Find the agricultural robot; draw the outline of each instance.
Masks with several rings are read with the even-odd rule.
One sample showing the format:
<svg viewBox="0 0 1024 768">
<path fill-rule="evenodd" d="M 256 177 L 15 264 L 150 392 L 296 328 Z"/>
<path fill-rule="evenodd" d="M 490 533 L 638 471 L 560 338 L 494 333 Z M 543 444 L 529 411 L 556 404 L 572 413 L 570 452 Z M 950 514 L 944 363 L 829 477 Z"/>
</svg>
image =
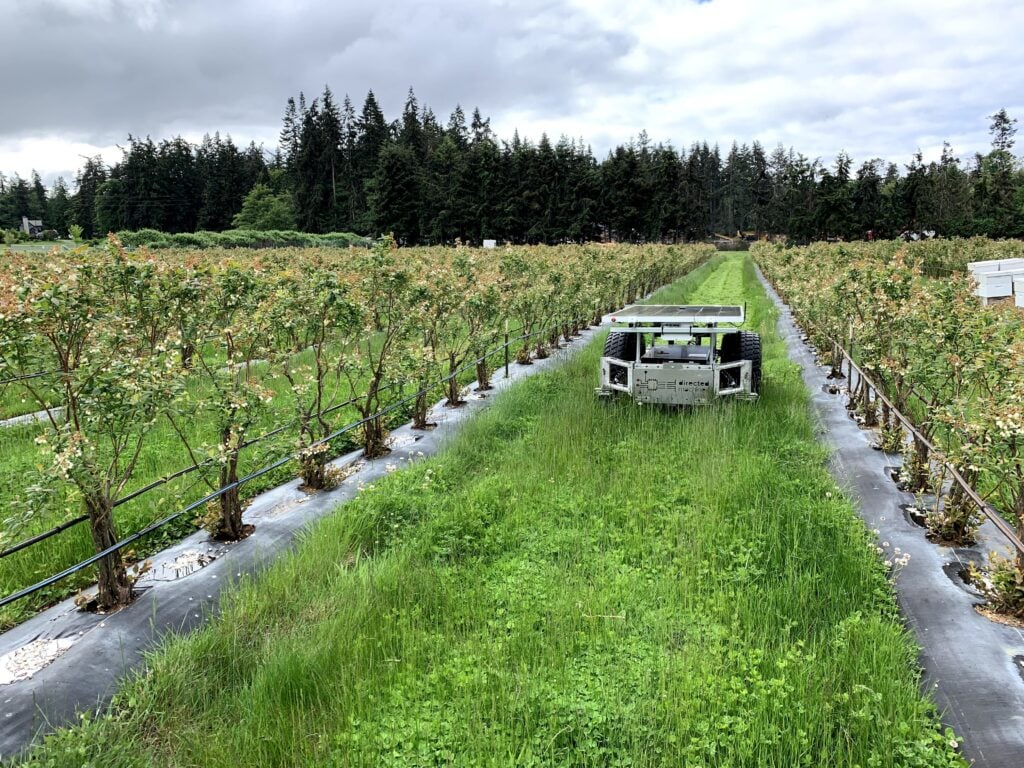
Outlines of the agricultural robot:
<svg viewBox="0 0 1024 768">
<path fill-rule="evenodd" d="M 745 320 L 745 306 L 695 305 L 631 305 L 611 315 L 611 321 L 617 324 L 608 335 L 601 360 L 601 385 L 596 391 L 599 396 L 611 397 L 618 393 L 627 393 L 638 403 L 689 406 L 705 404 L 723 396 L 755 401 L 759 395 L 761 379 L 761 341 L 758 334 L 738 328 Z"/>
</svg>

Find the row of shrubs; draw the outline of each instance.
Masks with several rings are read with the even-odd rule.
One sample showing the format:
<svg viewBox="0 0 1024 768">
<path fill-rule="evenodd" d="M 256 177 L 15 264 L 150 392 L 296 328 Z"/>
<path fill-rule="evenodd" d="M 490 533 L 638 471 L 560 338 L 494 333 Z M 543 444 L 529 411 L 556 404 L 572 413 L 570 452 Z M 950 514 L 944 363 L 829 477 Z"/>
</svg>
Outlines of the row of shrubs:
<svg viewBox="0 0 1024 768">
<path fill-rule="evenodd" d="M 367 238 L 351 233 L 344 232 L 317 234 L 292 231 L 279 231 L 231 230 L 220 232 L 205 231 L 171 234 L 151 229 L 143 229 L 136 231 L 122 231 L 115 234 L 126 248 L 137 248 L 143 246 L 151 249 L 170 248 L 260 248 L 283 247 L 330 247 L 369 246 L 372 242 Z"/>
</svg>

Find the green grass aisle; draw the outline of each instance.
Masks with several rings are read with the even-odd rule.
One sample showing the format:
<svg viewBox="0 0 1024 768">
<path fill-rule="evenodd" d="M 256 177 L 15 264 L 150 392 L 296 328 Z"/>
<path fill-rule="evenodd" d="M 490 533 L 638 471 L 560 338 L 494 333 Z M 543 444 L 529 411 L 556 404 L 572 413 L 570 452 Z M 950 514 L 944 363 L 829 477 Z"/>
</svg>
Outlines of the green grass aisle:
<svg viewBox="0 0 1024 768">
<path fill-rule="evenodd" d="M 765 336 L 765 387 L 760 403 L 728 402 L 691 412 L 640 408 L 628 401 L 600 402 L 593 396 L 600 348 L 596 344 L 558 370 L 523 381 L 467 426 L 442 455 L 387 478 L 311 532 L 297 552 L 239 592 L 209 629 L 171 643 L 153 658 L 151 674 L 126 688 L 112 714 L 52 737 L 37 757 L 40 764 L 57 765 L 407 766 L 943 766 L 960 764 L 918 689 L 914 647 L 903 630 L 869 537 L 823 467 L 824 453 L 814 440 L 805 390 L 774 331 L 774 314 L 745 255 L 718 258 L 656 298 L 662 301 L 747 302 L 751 325 Z"/>
</svg>

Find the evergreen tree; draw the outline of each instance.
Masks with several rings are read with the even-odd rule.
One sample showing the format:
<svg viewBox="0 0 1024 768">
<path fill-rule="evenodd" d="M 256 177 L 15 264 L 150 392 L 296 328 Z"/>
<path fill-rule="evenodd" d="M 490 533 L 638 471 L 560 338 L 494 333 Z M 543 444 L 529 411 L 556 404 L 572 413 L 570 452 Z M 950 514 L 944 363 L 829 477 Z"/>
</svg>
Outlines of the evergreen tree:
<svg viewBox="0 0 1024 768">
<path fill-rule="evenodd" d="M 452 136 L 446 136 L 430 158 L 428 167 L 425 210 L 427 226 L 423 229 L 431 243 L 449 244 L 457 237 L 467 239 L 469 235 L 468 212 L 470 208 L 469 194 L 465 186 L 466 169 L 464 156 Z"/>
<path fill-rule="evenodd" d="M 100 155 L 86 159 L 85 164 L 76 177 L 76 192 L 72 204 L 74 222 L 82 228 L 83 237 L 88 238 L 98 237 L 94 219 L 95 206 L 100 187 L 107 179 L 107 172 Z"/>
<path fill-rule="evenodd" d="M 339 150 L 339 168 L 338 201 L 335 212 L 335 220 L 338 231 L 355 231 L 365 206 L 364 180 L 358 176 L 356 162 L 356 148 L 359 128 L 353 105 L 348 95 L 345 95 L 340 113 L 340 122 L 341 140 Z"/>
<path fill-rule="evenodd" d="M 366 191 L 377 171 L 379 157 L 389 138 L 389 132 L 385 119 L 372 90 L 368 92 L 357 123 L 357 133 L 353 156 L 353 164 L 355 175 Z M 362 214 L 357 223 L 359 231 L 369 232 L 375 228 L 375 221 L 368 199 L 362 210 Z"/>
<path fill-rule="evenodd" d="M 1012 153 L 1016 131 L 1016 120 L 1009 117 L 1004 108 L 991 116 L 990 133 L 992 137 L 992 150 L 979 161 L 976 174 L 975 195 L 979 203 L 979 227 L 983 233 L 995 237 L 1003 237 L 1019 234 L 1021 230 L 1022 216 L 1015 203 L 1015 186 L 1014 181 L 1015 159 Z"/>
<path fill-rule="evenodd" d="M 968 175 L 961 169 L 959 160 L 954 156 L 952 148 L 948 142 L 944 142 L 939 164 L 932 163 L 928 170 L 933 179 L 932 186 L 934 218 L 933 227 L 940 235 L 947 236 L 959 235 L 964 236 L 972 234 L 971 220 L 973 215 L 970 182 Z"/>
<path fill-rule="evenodd" d="M 15 173 L 8 190 L 7 217 L 7 226 L 16 229 L 22 227 L 22 217 L 36 218 L 32 214 L 33 209 L 32 188 L 27 180 L 19 176 Z"/>
<path fill-rule="evenodd" d="M 856 236 L 856 229 L 852 199 L 852 189 L 850 179 L 851 159 L 844 151 L 836 157 L 834 172 L 823 169 L 816 196 L 817 212 L 817 235 L 822 238 L 837 238 L 849 239 Z"/>
<path fill-rule="evenodd" d="M 770 177 L 768 159 L 760 142 L 755 141 L 752 146 L 751 153 L 751 208 L 748 227 L 754 230 L 759 236 L 768 231 L 769 212 L 772 196 L 772 181 Z"/>
<path fill-rule="evenodd" d="M 417 159 L 411 149 L 399 144 L 392 144 L 385 147 L 380 153 L 376 170 L 368 186 L 369 192 L 368 197 L 374 234 L 392 233 L 398 242 L 405 245 L 414 245 L 420 241 L 420 223 L 419 219 L 421 196 L 419 167 Z"/>
<path fill-rule="evenodd" d="M 470 136 L 467 128 L 465 115 L 460 105 L 457 104 L 449 119 L 446 131 L 447 135 L 452 139 L 456 147 L 460 152 L 465 150 L 469 142 Z"/>
<path fill-rule="evenodd" d="M 883 231 L 887 237 L 894 237 L 907 228 L 908 214 L 905 203 L 905 197 L 901 189 L 901 180 L 898 168 L 895 163 L 889 163 L 886 169 L 881 188 Z"/>
<path fill-rule="evenodd" d="M 279 148 L 281 161 L 287 169 L 290 165 L 299 145 L 302 117 L 299 115 L 294 97 L 288 97 L 281 131 L 279 135 Z"/>
<path fill-rule="evenodd" d="M 203 188 L 193 146 L 180 137 L 163 141 L 158 146 L 154 165 L 155 187 L 163 200 L 163 213 L 159 223 L 152 222 L 150 226 L 168 232 L 194 232 L 199 224 L 200 216 L 200 201 Z M 230 210 L 230 203 L 219 199 L 215 204 L 219 209 Z M 212 205 L 204 205 L 204 212 L 208 212 Z M 213 229 L 222 229 L 217 225 L 208 228 Z"/>
<path fill-rule="evenodd" d="M 72 203 L 66 183 L 63 177 L 58 177 L 54 183 L 48 200 L 44 223 L 47 228 L 51 228 L 57 231 L 61 237 L 66 237 L 69 231 L 69 227 L 72 222 Z"/>
<path fill-rule="evenodd" d="M 481 133 L 481 138 L 474 141 L 468 153 L 466 173 L 464 181 L 466 213 L 469 229 L 467 233 L 470 239 L 477 241 L 487 238 L 494 239 L 507 237 L 502 224 L 502 212 L 504 205 L 505 188 L 502 179 L 502 159 L 500 150 L 493 140 Z"/>
<path fill-rule="evenodd" d="M 484 119 L 481 114 L 479 108 L 474 108 L 470 130 L 471 130 L 471 142 L 475 145 L 483 141 L 488 140 L 493 141 L 493 135 L 490 128 L 490 118 Z"/>
<path fill-rule="evenodd" d="M 681 196 L 683 169 L 679 156 L 672 147 L 659 144 L 652 153 L 650 180 L 650 197 L 645 218 L 645 238 L 654 241 L 666 239 L 677 240 L 682 236 L 685 203 Z"/>
<path fill-rule="evenodd" d="M 853 184 L 852 201 L 855 222 L 854 229 L 857 238 L 866 238 L 869 231 L 876 237 L 884 237 L 884 226 L 882 212 L 882 197 L 881 193 L 882 181 L 879 171 L 882 161 L 878 159 L 863 162 L 858 170 Z"/>
<path fill-rule="evenodd" d="M 37 220 L 44 220 L 47 207 L 47 193 L 40 176 L 34 169 L 31 173 L 31 188 L 29 193 L 28 210 L 28 215 L 30 219 Z M 51 228 L 49 222 L 43 221 L 44 225 L 47 229 Z"/>
<path fill-rule="evenodd" d="M 124 183 L 121 178 L 113 176 L 99 185 L 95 195 L 92 227 L 95 236 L 102 237 L 108 234 L 129 228 L 126 213 L 128 206 L 128 202 Z"/>
<path fill-rule="evenodd" d="M 418 161 L 423 162 L 426 157 L 426 148 L 417 99 L 412 88 L 410 87 L 403 110 L 400 123 L 397 128 L 397 139 L 400 144 L 412 151 Z"/>
</svg>

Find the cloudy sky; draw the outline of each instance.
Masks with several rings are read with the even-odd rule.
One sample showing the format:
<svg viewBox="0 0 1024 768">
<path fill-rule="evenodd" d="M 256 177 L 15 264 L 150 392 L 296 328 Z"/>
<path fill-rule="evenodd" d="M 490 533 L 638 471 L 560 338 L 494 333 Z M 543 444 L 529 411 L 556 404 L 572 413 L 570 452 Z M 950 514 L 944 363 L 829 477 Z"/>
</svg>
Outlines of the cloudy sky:
<svg viewBox="0 0 1024 768">
<path fill-rule="evenodd" d="M 988 147 L 988 116 L 1003 106 L 1024 121 L 1024 4 L 1016 0 L 439 0 L 433 2 L 333 0 L 0 0 L 0 72 L 0 172 L 73 177 L 84 156 L 101 153 L 109 163 L 121 157 L 116 145 L 130 134 L 158 139 L 180 134 L 194 141 L 214 130 L 274 148 L 286 99 L 302 90 L 314 96 L 328 83 L 336 95 L 350 94 L 358 109 L 368 89 L 374 89 L 389 119 L 397 116 L 409 87 L 444 120 L 456 104 L 488 114 L 499 136 L 583 136 L 599 155 L 645 129 L 653 140 L 685 147 L 697 139 L 791 145 L 808 156 L 830 159 L 844 149 L 858 161 L 876 156 L 905 163 L 917 148 L 934 158 L 946 139 L 963 156 Z"/>
</svg>

